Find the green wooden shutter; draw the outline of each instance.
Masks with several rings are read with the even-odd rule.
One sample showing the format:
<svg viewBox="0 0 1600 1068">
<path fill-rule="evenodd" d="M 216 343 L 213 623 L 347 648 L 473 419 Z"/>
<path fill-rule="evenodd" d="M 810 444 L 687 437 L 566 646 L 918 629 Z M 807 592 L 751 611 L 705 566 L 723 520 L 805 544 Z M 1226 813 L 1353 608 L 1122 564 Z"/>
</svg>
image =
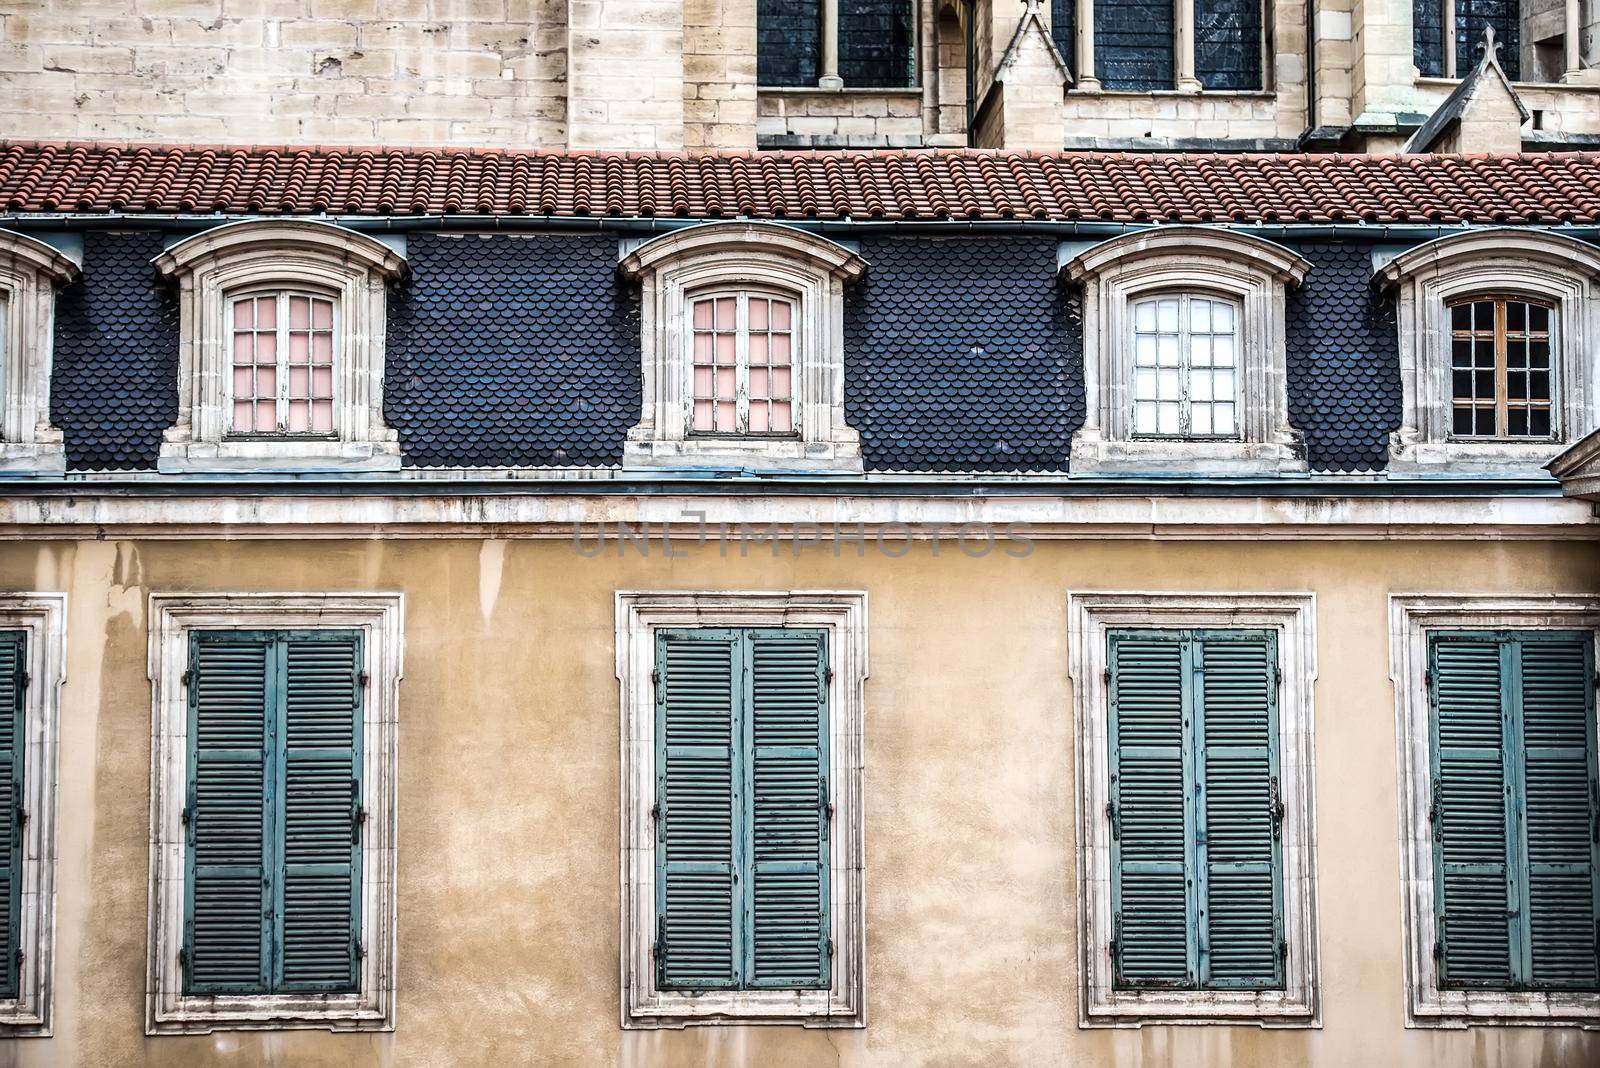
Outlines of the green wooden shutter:
<svg viewBox="0 0 1600 1068">
<path fill-rule="evenodd" d="M 1284 984 L 1281 816 L 1278 793 L 1277 648 L 1271 631 L 1199 631 L 1123 630 L 1109 634 L 1112 858 L 1114 984 L 1122 988 L 1275 989 Z"/>
<path fill-rule="evenodd" d="M 1527 870 L 1520 907 L 1526 917 L 1526 937 L 1518 964 L 1527 985 L 1540 989 L 1593 990 L 1600 986 L 1600 930 L 1597 926 L 1597 840 L 1600 836 L 1600 815 L 1597 805 L 1593 643 L 1587 634 L 1526 634 L 1510 645 L 1520 680 L 1521 769 L 1517 769 L 1523 803 L 1523 831 Z"/>
<path fill-rule="evenodd" d="M 285 992 L 334 992 L 358 989 L 362 810 L 361 805 L 362 652 L 360 632 L 290 632 L 280 643 L 283 675 L 281 789 L 277 792 L 279 825 L 283 828 L 279 877 L 275 880 L 277 914 L 274 990 Z"/>
<path fill-rule="evenodd" d="M 1109 639 L 1111 775 L 1113 841 L 1114 983 L 1120 987 L 1193 987 L 1195 983 L 1196 938 L 1187 862 L 1193 835 L 1191 806 L 1186 805 L 1186 698 L 1189 653 L 1178 632 L 1130 631 L 1112 633 Z"/>
<path fill-rule="evenodd" d="M 728 630 L 658 631 L 656 643 L 656 766 L 657 778 L 656 963 L 660 988 L 726 988 L 740 985 L 744 950 L 739 918 L 741 894 L 736 882 L 744 848 L 739 818 L 744 802 L 739 775 L 736 685 L 740 635 Z"/>
<path fill-rule="evenodd" d="M 1201 984 L 1209 988 L 1273 989 L 1283 987 L 1281 843 L 1281 813 L 1278 788 L 1277 657 L 1275 634 L 1265 631 L 1207 632 L 1196 641 L 1202 712 L 1196 719 L 1202 764 L 1198 780 L 1201 858 L 1197 858 Z"/>
<path fill-rule="evenodd" d="M 0 819 L 5 820 L 5 830 L 0 835 L 0 909 L 4 909 L 3 928 L 0 932 L 0 997 L 14 998 L 18 995 L 21 927 L 21 871 L 23 851 L 24 757 L 25 742 L 24 695 L 27 682 L 27 654 L 26 633 L 22 631 L 0 631 Z"/>
<path fill-rule="evenodd" d="M 749 987 L 796 989 L 828 986 L 828 842 L 826 633 L 819 631 L 759 630 L 742 635 L 748 653 L 751 754 L 747 787 L 750 800 L 750 875 L 745 890 L 749 930 L 746 976 Z"/>
<path fill-rule="evenodd" d="M 257 993 L 267 990 L 271 949 L 268 916 L 273 874 L 270 843 L 275 830 L 269 805 L 270 702 L 276 686 L 275 646 L 270 635 L 197 631 L 190 636 L 189 711 L 189 792 L 185 814 L 187 833 L 186 920 L 184 934 L 185 989 L 188 994 Z"/>
<path fill-rule="evenodd" d="M 1434 636 L 1430 642 L 1431 697 L 1433 710 L 1431 809 L 1435 847 L 1435 877 L 1440 983 L 1442 987 L 1506 987 L 1512 982 L 1510 902 L 1518 897 L 1508 856 L 1505 755 L 1511 701 L 1502 645 L 1493 634 Z"/>
</svg>

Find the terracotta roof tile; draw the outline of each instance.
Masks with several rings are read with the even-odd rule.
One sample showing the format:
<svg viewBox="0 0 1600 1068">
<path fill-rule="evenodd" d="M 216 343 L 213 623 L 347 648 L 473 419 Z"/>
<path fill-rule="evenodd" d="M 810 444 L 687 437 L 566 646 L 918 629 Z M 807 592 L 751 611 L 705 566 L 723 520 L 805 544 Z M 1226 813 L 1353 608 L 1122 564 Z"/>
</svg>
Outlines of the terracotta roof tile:
<svg viewBox="0 0 1600 1068">
<path fill-rule="evenodd" d="M 11 212 L 491 215 L 813 218 L 1282 223 L 1600 223 L 1600 153 L 1493 156 L 1181 155 L 1079 153 L 1013 153 L 979 150 L 675 154 L 256 146 L 188 146 L 0 142 L 0 209 Z"/>
</svg>

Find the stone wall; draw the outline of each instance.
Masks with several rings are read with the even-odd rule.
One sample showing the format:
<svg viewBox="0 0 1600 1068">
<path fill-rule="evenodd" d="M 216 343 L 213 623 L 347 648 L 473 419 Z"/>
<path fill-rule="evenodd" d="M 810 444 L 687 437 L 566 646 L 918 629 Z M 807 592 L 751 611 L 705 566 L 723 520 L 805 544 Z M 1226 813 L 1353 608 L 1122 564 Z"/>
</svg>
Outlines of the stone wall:
<svg viewBox="0 0 1600 1068">
<path fill-rule="evenodd" d="M 0 10 L 0 114 L 6 136 L 195 142 L 325 142 L 349 144 L 558 145 L 566 141 L 566 0 L 9 0 Z"/>
</svg>

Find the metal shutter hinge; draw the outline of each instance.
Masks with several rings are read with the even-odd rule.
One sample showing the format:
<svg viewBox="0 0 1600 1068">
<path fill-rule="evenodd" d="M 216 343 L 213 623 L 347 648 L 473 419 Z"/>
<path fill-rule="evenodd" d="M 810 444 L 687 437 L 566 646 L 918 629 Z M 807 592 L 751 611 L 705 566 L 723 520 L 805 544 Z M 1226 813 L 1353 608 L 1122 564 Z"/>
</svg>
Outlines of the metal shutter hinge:
<svg viewBox="0 0 1600 1068">
<path fill-rule="evenodd" d="M 660 821 L 662 812 L 660 804 L 658 803 L 651 806 L 650 812 L 650 816 L 652 820 Z"/>
<path fill-rule="evenodd" d="M 1285 807 L 1280 797 L 1278 776 L 1271 776 L 1270 781 L 1270 792 L 1269 805 L 1270 813 L 1273 823 L 1273 838 L 1278 841 L 1281 837 L 1282 825 L 1285 816 Z"/>
<path fill-rule="evenodd" d="M 197 673 L 192 669 L 184 671 L 180 678 L 180 684 L 186 687 L 192 685 L 197 679 Z"/>
<path fill-rule="evenodd" d="M 19 947 L 15 952 L 15 966 L 19 975 L 22 971 L 25 959 L 25 952 Z"/>
<path fill-rule="evenodd" d="M 1439 940 L 1435 940 L 1432 945 L 1432 956 L 1436 962 L 1443 959 L 1443 949 L 1442 944 Z"/>
<path fill-rule="evenodd" d="M 1439 779 L 1433 778 L 1431 785 L 1431 796 L 1428 817 L 1433 829 L 1433 837 L 1436 842 L 1443 840 L 1443 831 L 1440 819 L 1441 797 L 1441 787 Z"/>
<path fill-rule="evenodd" d="M 835 946 L 834 941 L 831 937 L 827 940 L 827 944 L 826 948 L 828 957 L 831 958 L 835 955 Z"/>
<path fill-rule="evenodd" d="M 32 678 L 31 674 L 24 672 L 21 677 L 21 686 L 25 691 L 31 684 Z"/>
<path fill-rule="evenodd" d="M 834 671 L 830 668 L 824 670 L 824 681 L 827 683 L 831 683 L 834 678 Z"/>
<path fill-rule="evenodd" d="M 1105 814 L 1111 825 L 1112 837 L 1114 841 L 1120 840 L 1120 822 L 1118 818 L 1117 808 L 1114 802 L 1108 802 L 1105 807 Z"/>
<path fill-rule="evenodd" d="M 651 675 L 652 684 L 659 685 L 661 679 L 659 670 L 652 670 Z"/>
<path fill-rule="evenodd" d="M 1280 961 L 1286 962 L 1288 955 L 1289 947 L 1286 938 L 1280 938 L 1278 944 L 1278 954 Z"/>
<path fill-rule="evenodd" d="M 180 948 L 178 955 L 178 964 L 184 975 L 187 976 L 189 969 L 189 954 L 187 948 Z"/>
<path fill-rule="evenodd" d="M 1431 688 L 1433 681 L 1433 675 L 1431 669 L 1425 669 L 1424 674 L 1424 678 L 1425 686 Z"/>
<path fill-rule="evenodd" d="M 363 671 L 358 674 L 358 686 L 365 688 L 369 683 L 370 679 L 369 672 Z"/>
<path fill-rule="evenodd" d="M 185 827 L 189 826 L 191 819 L 191 808 L 187 805 L 180 811 L 180 824 Z"/>
<path fill-rule="evenodd" d="M 1111 673 L 1108 669 L 1102 672 L 1102 680 L 1103 684 L 1109 687 L 1111 683 Z"/>
</svg>

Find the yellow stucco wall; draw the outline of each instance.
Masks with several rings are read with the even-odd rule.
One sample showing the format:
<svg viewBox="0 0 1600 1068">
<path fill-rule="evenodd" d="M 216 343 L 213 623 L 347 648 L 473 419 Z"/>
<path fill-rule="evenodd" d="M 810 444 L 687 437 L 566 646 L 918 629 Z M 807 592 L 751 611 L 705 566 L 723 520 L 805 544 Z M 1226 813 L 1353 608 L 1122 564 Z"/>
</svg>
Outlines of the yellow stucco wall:
<svg viewBox="0 0 1600 1068">
<path fill-rule="evenodd" d="M 685 559 L 580 557 L 568 541 L 364 540 L 307 542 L 73 542 L 0 545 L 0 588 L 67 591 L 70 638 L 62 715 L 55 1038 L 0 1043 L 0 1065 L 369 1065 L 532 1064 L 717 1066 L 1196 1065 L 1346 1067 L 1600 1065 L 1600 1033 L 1542 1029 L 1404 1030 L 1394 705 L 1387 673 L 1389 592 L 1600 592 L 1600 550 L 1580 543 L 1447 542 L 1041 542 L 1025 559 L 918 547 L 902 559 L 812 547 L 798 558 L 757 546 L 748 558 L 680 547 Z M 401 690 L 398 1028 L 393 1034 L 247 1033 L 151 1038 L 142 1035 L 148 865 L 150 688 L 145 673 L 147 595 L 152 591 L 401 589 L 406 595 L 406 676 Z M 614 674 L 614 589 L 868 589 L 871 654 L 867 722 L 867 1029 L 717 1028 L 623 1033 L 618 1019 L 618 689 Z M 1068 589 L 1314 590 L 1318 596 L 1317 787 L 1324 1027 L 1319 1031 L 1211 1027 L 1080 1030 L 1077 1024 L 1074 797 L 1065 600 Z"/>
</svg>

